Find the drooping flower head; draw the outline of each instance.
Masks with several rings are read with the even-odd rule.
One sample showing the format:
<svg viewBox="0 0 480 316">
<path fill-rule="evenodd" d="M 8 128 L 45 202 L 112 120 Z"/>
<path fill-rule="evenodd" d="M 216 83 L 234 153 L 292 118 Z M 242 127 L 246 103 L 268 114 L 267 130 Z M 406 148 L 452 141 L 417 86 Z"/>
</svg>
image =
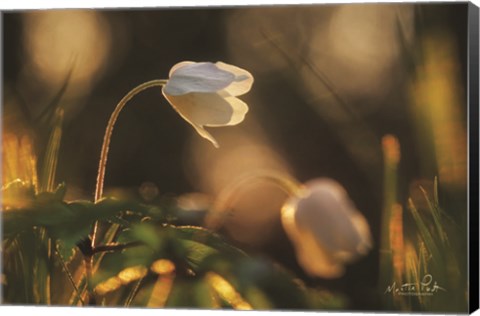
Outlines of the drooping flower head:
<svg viewBox="0 0 480 316">
<path fill-rule="evenodd" d="M 249 91 L 253 83 L 253 77 L 247 70 L 221 62 L 214 63 L 206 62 L 196 62 L 184 61 L 173 66 L 169 74 L 169 79 L 162 89 L 162 93 L 175 110 L 188 122 L 192 125 L 201 136 L 211 141 L 214 146 L 218 148 L 218 143 L 209 132 L 205 130 L 204 126 L 213 127 L 230 126 L 238 124 L 244 120 L 245 115 L 248 111 L 248 106 L 235 96 L 243 95 Z"/>
<path fill-rule="evenodd" d="M 318 179 L 306 183 L 297 195 L 289 198 L 282 208 L 282 223 L 285 230 L 294 245 L 298 262 L 309 275 L 327 278 L 333 278 L 341 276 L 344 272 L 344 265 L 368 253 L 372 246 L 371 236 L 368 224 L 362 214 L 357 210 L 341 185 L 332 179 Z"/>
</svg>

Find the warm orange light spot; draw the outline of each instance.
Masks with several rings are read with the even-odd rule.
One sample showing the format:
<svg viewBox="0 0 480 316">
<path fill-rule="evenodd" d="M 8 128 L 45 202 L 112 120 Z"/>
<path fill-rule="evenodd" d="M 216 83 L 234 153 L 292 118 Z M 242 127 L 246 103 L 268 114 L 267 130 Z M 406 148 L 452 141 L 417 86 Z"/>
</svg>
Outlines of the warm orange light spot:
<svg viewBox="0 0 480 316">
<path fill-rule="evenodd" d="M 5 275 L 6 274 L 1 274 L 0 277 L 0 284 L 4 286 L 7 285 L 7 279 Z"/>
<path fill-rule="evenodd" d="M 25 51 L 28 61 L 26 71 L 38 78 L 41 83 L 51 87 L 59 87 L 65 78 L 70 68 L 74 67 L 71 79 L 69 92 L 81 93 L 88 89 L 105 64 L 110 46 L 111 38 L 109 25 L 100 12 L 93 10 L 48 10 L 24 13 L 24 43 Z"/>
<path fill-rule="evenodd" d="M 263 134 L 260 126 L 255 125 L 254 119 L 251 115 L 246 123 L 251 124 L 243 130 L 233 129 L 214 136 L 222 145 L 218 150 L 212 151 L 210 147 L 201 142 L 196 141 L 192 143 L 189 163 L 191 164 L 186 172 L 194 184 L 204 192 L 209 192 L 212 196 L 216 196 L 225 189 L 254 170 L 269 170 L 281 173 L 288 174 L 286 163 L 271 147 Z M 222 215 L 222 224 L 232 238 L 242 243 L 251 244 L 268 243 L 273 237 L 274 224 L 278 216 L 278 212 L 285 198 L 285 193 L 276 186 L 268 181 L 256 181 L 242 186 L 234 200 L 229 202 L 230 209 Z"/>
<path fill-rule="evenodd" d="M 118 274 L 118 279 L 122 282 L 120 283 L 126 284 L 130 283 L 130 282 L 138 280 L 142 278 L 147 274 L 148 270 L 146 267 L 139 265 L 137 266 L 129 267 L 123 270 Z"/>
<path fill-rule="evenodd" d="M 384 157 L 386 161 L 386 164 L 391 164 L 395 165 L 399 163 L 400 159 L 400 145 L 397 138 L 395 136 L 391 135 L 385 135 L 382 139 L 382 146 L 384 154 Z"/>
<path fill-rule="evenodd" d="M 404 241 L 403 230 L 403 210 L 401 204 L 393 204 L 391 211 L 391 218 L 389 227 L 390 237 L 390 247 L 392 251 L 393 259 L 393 265 L 394 269 L 395 277 L 398 282 L 401 282 L 405 267 L 404 261 L 405 259 Z"/>
<path fill-rule="evenodd" d="M 229 282 L 219 275 L 210 271 L 205 277 L 207 281 L 218 294 L 236 309 L 243 310 L 253 310 L 252 306 L 241 297 L 241 296 Z"/>
<path fill-rule="evenodd" d="M 36 169 L 37 160 L 35 155 L 31 138 L 26 135 L 19 137 L 16 134 L 4 133 L 2 136 L 2 186 L 3 186 L 17 179 L 19 179 L 36 187 L 38 183 Z"/>
<path fill-rule="evenodd" d="M 452 35 L 447 32 L 443 32 L 423 39 L 422 48 L 424 55 L 422 59 L 423 63 L 418 69 L 417 80 L 413 83 L 412 90 L 413 102 L 419 130 L 427 135 L 421 135 L 425 144 L 433 142 L 435 155 L 429 159 L 435 159 L 438 166 L 438 173 L 440 181 L 445 185 L 452 185 L 463 188 L 466 186 L 467 172 L 467 137 L 465 117 L 465 106 L 464 88 L 461 84 L 459 60 Z M 431 152 L 423 152 L 421 156 L 429 157 Z M 432 165 L 432 161 L 424 161 L 425 166 Z"/>
<path fill-rule="evenodd" d="M 165 259 L 161 259 L 154 262 L 153 263 L 151 267 L 151 270 L 156 273 L 160 275 L 164 275 L 171 274 L 175 272 L 175 266 L 173 262 L 169 260 Z"/>
<path fill-rule="evenodd" d="M 122 283 L 119 278 L 115 277 L 112 277 L 107 280 L 99 284 L 95 287 L 95 292 L 100 295 L 104 295 L 110 292 L 117 290 L 122 284 Z"/>
<path fill-rule="evenodd" d="M 8 210 L 17 209 L 29 206 L 32 201 L 31 186 L 36 191 L 38 184 L 37 173 L 36 169 L 37 161 L 35 154 L 31 137 L 26 134 L 20 137 L 12 133 L 5 132 L 2 136 L 2 153 L 1 157 L 2 163 L 2 168 L 1 173 L 2 181 L 1 185 L 4 190 L 0 208 L 5 211 Z"/>
<path fill-rule="evenodd" d="M 312 34 L 309 44 L 308 59 L 312 65 L 325 74 L 339 93 L 344 97 L 355 96 L 374 98 L 382 98 L 388 95 L 395 83 L 396 75 L 392 75 L 401 60 L 402 46 L 398 33 L 400 28 L 404 42 L 410 43 L 413 37 L 413 6 L 388 6 L 381 4 L 359 4 L 348 6 L 339 6 L 333 10 L 327 22 L 315 22 L 310 30 Z M 325 100 L 330 93 L 323 86 L 309 66 L 305 65 L 301 71 L 302 77 L 310 92 L 320 100 Z M 362 105 L 357 110 L 367 110 Z M 337 111 L 332 107 L 331 112 Z"/>
<path fill-rule="evenodd" d="M 167 300 L 171 291 L 174 279 L 172 275 L 166 277 L 160 276 L 154 286 L 150 299 L 147 304 L 147 307 L 164 307 Z"/>
<path fill-rule="evenodd" d="M 99 284 L 95 287 L 95 292 L 100 295 L 104 295 L 110 292 L 117 290 L 120 286 L 125 285 L 129 283 L 143 278 L 147 273 L 148 269 L 140 265 L 137 266 L 129 267 L 123 270 L 116 276 L 110 278 L 103 282 Z"/>
<path fill-rule="evenodd" d="M 3 134 L 2 137 L 2 186 L 13 181 L 21 176 L 18 161 L 18 140 L 16 135 L 11 134 Z"/>
</svg>

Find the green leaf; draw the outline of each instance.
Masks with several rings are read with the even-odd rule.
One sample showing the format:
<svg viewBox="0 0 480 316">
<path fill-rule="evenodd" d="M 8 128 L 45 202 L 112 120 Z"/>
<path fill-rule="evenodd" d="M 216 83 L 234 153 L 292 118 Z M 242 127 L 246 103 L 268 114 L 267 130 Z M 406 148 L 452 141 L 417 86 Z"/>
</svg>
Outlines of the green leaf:
<svg viewBox="0 0 480 316">
<path fill-rule="evenodd" d="M 29 204 L 24 207 L 15 210 L 11 212 L 5 212 L 3 217 L 4 223 L 4 238 L 8 238 L 28 229 L 38 226 L 47 228 L 52 237 L 59 239 L 63 239 L 66 244 L 74 244 L 84 237 L 88 235 L 91 225 L 97 220 L 115 220 L 114 217 L 123 212 L 136 212 L 140 214 L 148 214 L 151 208 L 135 202 L 118 200 L 110 198 L 101 199 L 98 203 L 93 203 L 89 201 L 74 201 L 67 204 L 59 199 L 63 197 L 65 189 L 64 185 L 60 185 L 54 193 L 48 192 L 43 192 L 35 196 Z M 130 223 L 116 219 L 126 225 Z"/>
<path fill-rule="evenodd" d="M 57 242 L 57 249 L 58 253 L 64 261 L 65 262 L 67 263 L 71 261 L 76 253 L 77 249 L 76 247 L 76 243 L 72 243 L 71 241 L 58 239 Z"/>
<path fill-rule="evenodd" d="M 168 226 L 167 228 L 170 232 L 170 236 L 176 240 L 187 252 L 187 258 L 192 265 L 197 268 L 206 257 L 216 253 L 220 253 L 224 256 L 227 256 L 233 259 L 238 258 L 242 258 L 248 256 L 241 250 L 228 243 L 219 235 L 202 227 L 188 226 Z"/>
<path fill-rule="evenodd" d="M 329 292 L 324 290 L 310 289 L 307 294 L 310 304 L 312 309 L 331 310 L 340 310 L 345 308 L 346 304 L 346 298 L 341 295 L 337 294 L 333 294 Z"/>
<path fill-rule="evenodd" d="M 165 236 L 161 231 L 152 224 L 148 223 L 141 223 L 143 224 L 134 225 L 130 233 L 133 238 L 131 238 L 144 243 L 154 250 L 157 251 L 161 250 L 164 245 Z"/>
<path fill-rule="evenodd" d="M 210 308 L 217 307 L 210 287 L 203 279 L 185 278 L 179 278 L 177 277 L 174 282 L 173 287 L 166 302 L 166 307 L 205 308 Z"/>
<path fill-rule="evenodd" d="M 66 194 L 67 188 L 65 183 L 63 182 L 57 186 L 57 187 L 54 192 L 54 199 L 59 200 L 57 201 L 62 201 L 64 198 Z"/>
<path fill-rule="evenodd" d="M 100 263 L 99 267 L 92 280 L 92 285 L 95 286 L 108 279 L 119 274 L 123 270 L 127 268 L 141 265 L 149 269 L 151 265 L 159 256 L 148 246 L 138 246 L 116 252 L 106 253 L 103 259 Z"/>
<path fill-rule="evenodd" d="M 220 254 L 215 254 L 205 259 L 200 267 L 201 271 L 205 273 L 212 271 L 220 275 L 224 278 L 241 294 L 243 298 L 250 298 L 248 302 L 252 305 L 254 309 L 264 309 L 268 306 L 281 309 L 300 309 L 309 307 L 305 289 L 294 277 L 282 268 L 264 259 L 252 258 L 246 257 L 242 259 L 238 259 L 232 260 Z M 251 297 L 256 293 L 262 293 L 256 299 Z"/>
</svg>

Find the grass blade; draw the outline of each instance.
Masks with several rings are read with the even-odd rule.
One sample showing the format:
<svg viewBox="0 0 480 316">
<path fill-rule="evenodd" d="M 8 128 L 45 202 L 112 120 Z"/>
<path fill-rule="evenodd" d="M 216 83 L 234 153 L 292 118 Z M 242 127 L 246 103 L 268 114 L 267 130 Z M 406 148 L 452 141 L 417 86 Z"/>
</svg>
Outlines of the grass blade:
<svg viewBox="0 0 480 316">
<path fill-rule="evenodd" d="M 63 114 L 63 109 L 59 109 L 56 114 L 56 118 L 48 143 L 45 154 L 42 171 L 41 186 L 41 191 L 53 191 L 55 187 L 55 176 L 57 165 L 60 146 L 62 136 Z"/>
<path fill-rule="evenodd" d="M 439 236 L 442 242 L 443 247 L 447 242 L 447 235 L 445 231 L 441 222 L 441 216 L 439 210 L 435 205 L 436 204 L 431 202 L 426 191 L 423 187 L 420 186 L 420 189 L 427 203 L 430 212 L 432 216 Z"/>
<path fill-rule="evenodd" d="M 409 209 L 411 213 L 418 228 L 420 236 L 429 252 L 432 254 L 432 258 L 435 264 L 441 266 L 443 265 L 443 260 L 440 252 L 436 243 L 435 242 L 433 237 L 425 223 L 421 217 L 411 198 L 408 201 Z"/>
</svg>

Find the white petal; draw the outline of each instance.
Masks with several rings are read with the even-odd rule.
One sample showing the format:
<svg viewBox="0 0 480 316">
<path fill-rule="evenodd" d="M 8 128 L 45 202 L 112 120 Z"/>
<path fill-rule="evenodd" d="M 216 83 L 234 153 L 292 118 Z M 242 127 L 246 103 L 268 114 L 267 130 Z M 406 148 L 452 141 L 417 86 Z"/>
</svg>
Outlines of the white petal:
<svg viewBox="0 0 480 316">
<path fill-rule="evenodd" d="M 199 126 L 188 120 L 187 120 L 195 129 L 199 135 L 208 140 L 215 146 L 213 147 L 219 148 L 219 145 L 215 138 L 207 131 L 201 126 Z"/>
<path fill-rule="evenodd" d="M 366 255 L 373 246 L 372 238 L 370 233 L 370 229 L 368 223 L 364 217 L 359 213 L 357 213 L 352 216 L 352 221 L 355 226 L 361 237 L 360 241 L 357 245 L 357 253 L 361 255 Z"/>
<path fill-rule="evenodd" d="M 305 184 L 303 189 L 298 196 L 292 197 L 285 203 L 282 209 L 282 224 L 295 247 L 297 259 L 302 268 L 309 274 L 326 278 L 337 277 L 344 273 L 343 265 L 368 252 L 372 246 L 369 225 L 361 213 L 357 211 L 343 187 L 335 181 L 328 179 L 319 179 Z"/>
<path fill-rule="evenodd" d="M 248 110 L 248 106 L 240 100 L 234 97 L 229 97 L 225 98 L 215 93 L 193 93 L 177 96 L 168 95 L 164 90 L 163 92 L 164 96 L 179 114 L 196 129 L 201 136 L 209 140 L 218 147 L 218 145 L 214 139 L 203 127 L 208 126 L 214 127 L 235 125 L 242 122 Z"/>
<path fill-rule="evenodd" d="M 221 62 L 216 62 L 216 66 L 221 69 L 229 72 L 235 75 L 235 79 L 229 86 L 224 89 L 227 93 L 233 96 L 238 96 L 246 93 L 250 90 L 253 83 L 254 79 L 251 73 L 241 68 Z"/>
<path fill-rule="evenodd" d="M 305 271 L 310 275 L 329 279 L 341 277 L 344 273 L 344 268 L 343 263 L 332 258 L 324 248 L 320 247 L 315 238 L 312 234 L 299 231 L 297 239 L 302 242 L 297 242 L 296 252 L 299 263 Z"/>
<path fill-rule="evenodd" d="M 312 276 L 327 278 L 336 278 L 341 276 L 344 272 L 343 265 L 330 256 L 328 251 L 326 251 L 314 236 L 307 231 L 299 229 L 295 219 L 296 206 L 299 201 L 295 198 L 291 198 L 284 206 L 282 209 L 282 224 L 286 232 L 294 246 L 298 262 L 305 272 Z"/>
<path fill-rule="evenodd" d="M 229 97 L 225 98 L 215 93 L 191 93 L 179 96 L 171 96 L 164 92 L 165 97 L 169 100 L 172 105 L 183 117 L 196 124 L 202 126 L 226 126 L 238 124 L 242 121 L 248 109 L 245 103 L 234 97 Z"/>
<path fill-rule="evenodd" d="M 165 93 L 169 95 L 175 96 L 187 94 L 193 92 L 213 93 L 228 87 L 235 79 L 235 75 L 232 73 L 218 68 L 215 64 L 207 62 L 200 63 L 182 62 L 182 63 L 175 65 L 170 72 L 170 78 L 164 88 Z"/>
<path fill-rule="evenodd" d="M 361 214 L 355 208 L 343 188 L 337 183 L 331 180 L 323 179 L 306 184 L 306 190 L 309 190 L 309 196 L 302 199 L 298 202 L 295 218 L 300 230 L 305 230 L 311 232 L 322 245 L 331 252 L 331 255 L 337 257 L 338 260 L 349 261 L 365 253 L 365 249 L 361 254 L 358 250 L 368 248 L 368 243 L 366 242 L 370 237 L 368 225 Z"/>
<path fill-rule="evenodd" d="M 231 116 L 228 122 L 224 123 L 216 124 L 213 120 L 209 123 L 206 123 L 205 126 L 215 127 L 226 126 L 231 126 L 236 125 L 240 123 L 244 120 L 245 116 L 249 109 L 247 104 L 241 100 L 232 96 L 222 98 L 228 103 L 232 110 Z"/>
<path fill-rule="evenodd" d="M 171 68 L 169 74 L 169 78 L 173 76 L 172 75 L 177 69 L 193 64 L 195 64 L 195 62 L 189 61 L 184 61 L 176 64 Z"/>
</svg>

